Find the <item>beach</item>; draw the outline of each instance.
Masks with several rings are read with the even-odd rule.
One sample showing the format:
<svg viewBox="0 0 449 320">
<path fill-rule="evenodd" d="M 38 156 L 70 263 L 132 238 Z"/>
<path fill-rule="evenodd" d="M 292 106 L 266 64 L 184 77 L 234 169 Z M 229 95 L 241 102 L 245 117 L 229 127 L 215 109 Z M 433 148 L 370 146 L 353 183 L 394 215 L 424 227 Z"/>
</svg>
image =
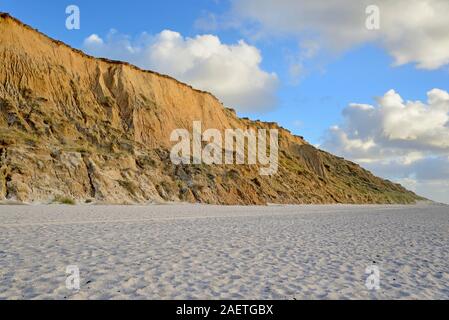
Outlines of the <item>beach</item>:
<svg viewBox="0 0 449 320">
<path fill-rule="evenodd" d="M 0 205 L 0 299 L 265 299 L 449 299 L 449 206 L 423 203 L 409 206 L 395 205 L 309 205 L 299 206 L 277 205 L 245 207 L 241 206 L 177 205 L 120 206 L 94 205 L 72 206 L 64 205 Z M 68 266 L 79 268 L 79 289 L 67 288 Z M 379 270 L 378 288 L 369 288 L 367 268 Z"/>
</svg>

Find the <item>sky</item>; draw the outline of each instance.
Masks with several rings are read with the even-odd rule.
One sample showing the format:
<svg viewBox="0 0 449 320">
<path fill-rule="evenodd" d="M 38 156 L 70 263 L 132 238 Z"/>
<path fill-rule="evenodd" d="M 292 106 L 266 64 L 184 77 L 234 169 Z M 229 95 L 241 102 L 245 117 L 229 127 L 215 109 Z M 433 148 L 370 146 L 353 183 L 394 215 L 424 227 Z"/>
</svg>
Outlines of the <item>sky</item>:
<svg viewBox="0 0 449 320">
<path fill-rule="evenodd" d="M 140 67 L 171 75 L 198 88 L 212 92 L 227 106 L 235 108 L 240 116 L 276 122 L 320 148 L 359 163 L 379 176 L 401 183 L 408 188 L 434 200 L 449 203 L 449 37 L 448 0 L 377 0 L 367 1 L 335 0 L 323 1 L 301 0 L 245 0 L 145 1 L 141 0 L 109 1 L 0 0 L 0 11 L 6 12 L 46 34 L 93 55 L 128 61 Z M 68 29 L 65 22 L 72 12 L 66 13 L 68 5 L 76 5 L 80 12 L 80 29 Z"/>
</svg>

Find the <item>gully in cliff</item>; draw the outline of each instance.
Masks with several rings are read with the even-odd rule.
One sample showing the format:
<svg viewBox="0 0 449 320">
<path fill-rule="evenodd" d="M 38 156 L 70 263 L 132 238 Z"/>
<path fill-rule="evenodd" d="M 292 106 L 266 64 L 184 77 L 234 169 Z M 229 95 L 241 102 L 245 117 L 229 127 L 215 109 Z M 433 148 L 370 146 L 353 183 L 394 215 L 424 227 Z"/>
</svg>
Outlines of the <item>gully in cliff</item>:
<svg viewBox="0 0 449 320">
<path fill-rule="evenodd" d="M 194 121 L 192 136 L 187 129 L 176 129 L 171 134 L 170 141 L 178 143 L 172 147 L 170 158 L 172 162 L 177 165 L 182 164 L 204 164 L 211 165 L 215 164 L 219 165 L 223 164 L 245 164 L 252 165 L 259 164 L 263 166 L 259 171 L 261 175 L 273 175 L 277 173 L 278 167 L 278 129 L 269 129 L 269 137 L 270 145 L 267 149 L 267 129 L 261 129 L 256 130 L 250 129 L 244 131 L 240 129 L 226 129 L 224 142 L 220 129 L 211 129 L 205 130 L 202 134 L 202 125 L 200 121 Z M 209 143 L 203 148 L 203 142 Z M 247 151 L 247 157 L 245 157 L 245 148 Z"/>
</svg>

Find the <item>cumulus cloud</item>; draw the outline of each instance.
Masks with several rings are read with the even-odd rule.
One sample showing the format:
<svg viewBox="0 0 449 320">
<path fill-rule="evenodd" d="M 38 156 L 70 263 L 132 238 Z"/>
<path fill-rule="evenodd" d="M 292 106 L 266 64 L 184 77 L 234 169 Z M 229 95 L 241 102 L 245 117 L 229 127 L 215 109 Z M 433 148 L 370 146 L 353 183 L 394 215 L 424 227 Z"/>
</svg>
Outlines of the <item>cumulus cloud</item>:
<svg viewBox="0 0 449 320">
<path fill-rule="evenodd" d="M 233 15 L 247 21 L 245 28 L 257 37 L 261 35 L 269 36 L 286 34 L 296 36 L 302 40 L 314 40 L 322 45 L 322 49 L 338 51 L 346 50 L 357 45 L 369 42 L 375 42 L 384 47 L 394 59 L 394 65 L 401 65 L 413 62 L 418 68 L 427 69 L 436 69 L 449 63 L 449 20 L 446 15 L 449 10 L 449 1 L 445 0 L 378 0 L 374 2 L 380 8 L 380 30 L 368 30 L 365 23 L 367 18 L 366 7 L 373 4 L 372 0 L 338 0 L 320 1 L 298 0 L 233 0 Z"/>
<path fill-rule="evenodd" d="M 408 153 L 413 151 L 439 153 L 449 153 L 449 95 L 445 90 L 433 89 L 427 93 L 428 99 L 426 103 L 419 101 L 404 101 L 400 95 L 393 90 L 388 91 L 383 97 L 378 98 L 378 106 L 352 103 L 342 111 L 345 121 L 342 126 L 336 126 L 330 129 L 335 142 L 347 153 L 353 152 L 352 157 L 359 157 L 373 152 L 371 151 L 381 148 L 377 153 L 382 152 L 381 157 L 385 156 L 385 148 L 402 150 Z"/>
<path fill-rule="evenodd" d="M 343 156 L 366 165 L 376 173 L 412 185 L 426 194 L 431 190 L 435 190 L 440 186 L 445 189 L 439 191 L 441 201 L 449 202 L 449 189 L 447 188 L 449 179 L 449 93 L 439 89 L 433 89 L 427 93 L 427 101 L 404 101 L 402 97 L 393 90 L 388 91 L 385 95 L 377 99 L 377 105 L 359 104 L 355 103 L 351 104 L 343 110 L 343 120 L 342 124 L 331 127 L 326 136 L 322 147 Z M 424 184 L 430 188 L 425 189 Z"/>
<path fill-rule="evenodd" d="M 104 40 L 95 34 L 85 39 L 84 44 L 86 51 L 97 56 L 106 56 L 110 58 L 128 61 L 146 69 L 150 69 L 161 73 L 170 75 L 199 89 L 211 92 L 224 102 L 225 104 L 243 112 L 256 112 L 268 110 L 276 105 L 276 92 L 278 84 L 277 74 L 266 72 L 261 68 L 262 56 L 258 49 L 242 40 L 230 45 L 222 43 L 218 37 L 213 35 L 200 35 L 193 38 L 184 37 L 178 32 L 167 30 L 155 35 L 149 35 L 145 33 L 134 39 L 112 30 Z"/>
<path fill-rule="evenodd" d="M 92 35 L 85 39 L 84 44 L 86 46 L 91 47 L 100 46 L 104 44 L 103 40 L 96 34 L 92 34 Z"/>
</svg>

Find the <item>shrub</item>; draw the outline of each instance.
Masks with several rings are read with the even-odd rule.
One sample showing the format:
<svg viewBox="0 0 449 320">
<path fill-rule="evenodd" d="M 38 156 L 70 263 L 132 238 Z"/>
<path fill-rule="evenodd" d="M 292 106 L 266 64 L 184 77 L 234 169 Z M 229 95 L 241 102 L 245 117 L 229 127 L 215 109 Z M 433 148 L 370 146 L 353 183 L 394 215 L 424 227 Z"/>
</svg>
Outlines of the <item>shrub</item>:
<svg viewBox="0 0 449 320">
<path fill-rule="evenodd" d="M 59 195 L 55 197 L 52 203 L 56 203 L 70 205 L 74 205 L 77 203 L 72 198 L 64 196 L 59 196 Z"/>
</svg>

